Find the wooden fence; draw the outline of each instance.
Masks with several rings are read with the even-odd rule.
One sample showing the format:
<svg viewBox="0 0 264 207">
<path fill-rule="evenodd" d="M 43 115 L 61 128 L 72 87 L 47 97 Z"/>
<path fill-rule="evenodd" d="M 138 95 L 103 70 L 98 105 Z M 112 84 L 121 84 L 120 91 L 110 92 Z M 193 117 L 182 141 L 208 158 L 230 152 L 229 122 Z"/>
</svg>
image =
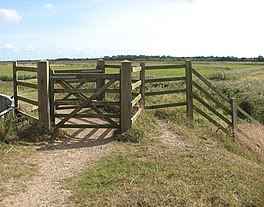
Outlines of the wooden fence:
<svg viewBox="0 0 264 207">
<path fill-rule="evenodd" d="M 45 62 L 38 62 L 36 67 L 32 67 L 18 66 L 16 61 L 13 64 L 13 77 L 14 95 L 15 113 L 18 114 L 18 113 L 23 115 L 38 123 L 40 131 L 50 128 L 49 122 L 50 118 L 49 101 L 49 82 L 48 73 L 49 69 L 48 66 L 48 62 L 44 61 Z M 22 72 L 21 71 L 25 72 L 29 72 L 37 75 L 37 84 L 33 82 L 33 83 L 25 81 L 18 80 L 18 72 Z M 37 107 L 38 111 L 38 116 L 33 116 L 28 113 L 24 111 L 19 110 L 20 106 L 19 102 L 23 102 Z M 36 89 L 37 95 L 36 99 L 29 98 L 22 94 L 19 94 L 19 87 L 22 87 L 30 89 Z"/>
<path fill-rule="evenodd" d="M 192 61 L 186 61 L 185 64 L 171 65 L 147 65 L 141 62 L 140 66 L 132 66 L 131 61 L 124 61 L 119 65 L 113 65 L 107 64 L 102 60 L 98 60 L 96 69 L 74 70 L 51 70 L 48 61 L 38 62 L 37 67 L 19 67 L 14 62 L 14 98 L 16 107 L 19 108 L 19 100 L 38 107 L 38 119 L 18 110 L 17 111 L 38 121 L 40 130 L 55 128 L 116 128 L 123 132 L 127 131 L 137 119 L 144 110 L 185 106 L 190 127 L 194 119 L 194 111 L 207 119 L 213 124 L 224 132 L 230 135 L 235 136 L 237 128 L 237 110 L 251 118 L 247 113 L 237 106 L 235 98 L 230 98 L 226 96 L 219 91 L 196 70 L 192 68 Z M 153 96 L 183 93 L 186 97 L 185 101 L 152 105 L 146 105 L 146 97 Z M 183 88 L 176 89 L 150 92 L 146 90 L 146 85 L 153 83 L 161 83 L 163 82 L 181 82 L 185 83 Z M 176 70 L 181 69 L 185 71 L 185 75 L 176 77 L 164 77 L 146 78 L 146 71 L 153 70 L 166 70 L 171 69 Z M 37 84 L 27 82 L 17 81 L 17 71 L 23 71 L 37 73 L 38 80 Z M 36 101 L 22 96 L 18 94 L 18 86 L 36 89 L 38 90 L 38 97 Z M 91 119 L 95 118 L 104 120 L 108 124 L 82 124 L 70 122 L 70 119 L 83 119 L 81 118 Z M 118 108 L 114 113 L 104 108 L 116 106 Z M 106 74 L 108 68 L 116 69 L 116 73 L 112 74 Z M 116 94 L 115 100 L 108 100 L 108 94 Z M 204 88 L 206 85 L 212 92 Z M 90 108 L 89 114 L 85 109 Z M 139 78 L 134 78 L 136 73 Z M 220 121 L 214 119 L 216 116 Z M 201 94 L 206 97 L 201 98 Z M 210 116 L 212 112 L 214 116 Z"/>
</svg>

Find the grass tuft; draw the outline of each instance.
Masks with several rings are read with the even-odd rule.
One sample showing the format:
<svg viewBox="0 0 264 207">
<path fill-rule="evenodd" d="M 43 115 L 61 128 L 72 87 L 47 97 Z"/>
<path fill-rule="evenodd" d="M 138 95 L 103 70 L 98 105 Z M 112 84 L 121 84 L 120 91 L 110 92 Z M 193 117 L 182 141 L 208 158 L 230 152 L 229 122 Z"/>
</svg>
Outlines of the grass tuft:
<svg viewBox="0 0 264 207">
<path fill-rule="evenodd" d="M 141 143 L 144 138 L 144 131 L 143 131 L 139 129 L 131 129 L 126 132 L 122 134 L 117 136 L 116 139 L 117 141 L 124 142 Z"/>
</svg>

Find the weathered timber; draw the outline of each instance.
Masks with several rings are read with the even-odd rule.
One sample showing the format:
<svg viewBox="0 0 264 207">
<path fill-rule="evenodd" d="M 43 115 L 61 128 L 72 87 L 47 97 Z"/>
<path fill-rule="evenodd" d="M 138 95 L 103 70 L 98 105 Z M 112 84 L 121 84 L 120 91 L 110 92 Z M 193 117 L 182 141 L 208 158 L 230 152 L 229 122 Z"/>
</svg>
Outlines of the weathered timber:
<svg viewBox="0 0 264 207">
<path fill-rule="evenodd" d="M 51 123 L 50 123 L 52 128 L 55 128 L 55 95 L 54 91 L 55 85 L 55 80 L 50 79 L 50 92 L 49 96 L 50 100 L 50 115 Z M 54 72 L 51 68 L 50 70 L 50 75 L 53 75 L 54 73 Z"/>
<path fill-rule="evenodd" d="M 71 74 L 53 74 L 51 77 L 51 79 L 58 80 L 63 80 L 76 79 L 84 81 L 96 78 L 97 79 L 107 79 L 109 80 L 113 78 L 118 79 L 120 78 L 120 75 L 118 74 L 104 74 L 100 73 L 86 74 L 73 73 Z"/>
<path fill-rule="evenodd" d="M 220 129 L 228 135 L 230 135 L 230 132 L 224 127 L 208 115 L 204 112 L 202 111 L 198 108 L 194 106 L 194 110 L 198 113 L 204 117 L 209 121 L 214 124 L 214 125 Z"/>
<path fill-rule="evenodd" d="M 168 69 L 184 69 L 185 67 L 185 65 L 157 65 L 153 66 L 145 66 L 145 70 L 153 70 Z"/>
<path fill-rule="evenodd" d="M 42 133 L 45 130 L 50 130 L 51 125 L 50 112 L 50 106 L 49 85 L 50 87 L 49 80 L 49 73 L 50 71 L 49 66 L 49 62 L 47 61 L 42 61 L 37 63 L 38 79 L 38 96 L 39 116 L 39 128 Z"/>
<path fill-rule="evenodd" d="M 193 68 L 193 74 L 195 75 L 204 83 L 210 88 L 217 94 L 221 97 L 226 101 L 229 103 L 231 103 L 231 99 L 229 98 L 225 95 L 219 91 L 218 91 L 216 87 L 214 86 L 208 81 L 200 74 L 195 70 Z"/>
<path fill-rule="evenodd" d="M 223 109 L 224 111 L 230 115 L 232 115 L 232 114 L 231 110 L 226 107 L 211 95 L 205 90 L 195 82 L 193 80 L 193 85 L 206 96 L 212 101 L 219 107 Z"/>
<path fill-rule="evenodd" d="M 38 72 L 38 69 L 35 67 L 22 67 L 20 66 L 15 68 L 17 69 L 15 70 L 19 71 L 30 72 L 34 72 L 34 73 Z"/>
<path fill-rule="evenodd" d="M 193 87 L 192 70 L 192 66 L 191 61 L 185 61 L 185 65 L 186 81 L 186 92 L 187 110 L 187 115 L 188 121 L 189 126 L 192 126 L 193 120 Z"/>
<path fill-rule="evenodd" d="M 18 113 L 18 107 L 19 109 L 18 101 L 18 97 L 17 99 L 18 94 L 18 90 L 17 83 L 18 79 L 17 74 L 17 62 L 13 62 L 13 81 L 14 97 L 14 102 L 15 108 L 14 112 L 16 116 Z"/>
<path fill-rule="evenodd" d="M 21 81 L 17 81 L 17 86 L 21 86 L 29 88 L 38 89 L 38 85 L 36 84 L 25 82 Z"/>
<path fill-rule="evenodd" d="M 131 75 L 131 62 L 129 61 L 123 61 L 120 73 L 121 73 L 121 76 L 120 89 L 121 87 L 120 94 L 121 101 L 120 99 L 121 106 L 120 104 L 121 114 L 120 120 L 121 126 L 121 132 L 125 132 L 126 131 L 130 128 L 132 124 L 131 119 L 132 112 L 131 105 L 132 97 L 131 82 L 132 84 Z"/>
<path fill-rule="evenodd" d="M 141 108 L 144 109 L 145 107 L 145 85 L 146 81 L 145 76 L 145 63 L 140 63 L 141 68 L 140 75 L 141 84 L 140 89 L 141 99 L 140 104 L 141 102 Z"/>
<path fill-rule="evenodd" d="M 81 104 L 73 111 L 69 114 L 62 120 L 55 126 L 59 128 L 63 125 L 73 116 L 78 113 L 81 109 L 88 105 L 101 94 L 117 80 L 117 78 L 114 78 L 112 79 L 101 88 L 95 93 Z"/>
<path fill-rule="evenodd" d="M 17 100 L 22 101 L 24 102 L 32 105 L 39 106 L 39 105 L 38 101 L 33 100 L 25 97 L 19 96 L 17 96 Z"/>
<path fill-rule="evenodd" d="M 173 90 L 161 91 L 149 92 L 145 92 L 145 96 L 153 96 L 158 95 L 173 94 L 182 93 L 186 93 L 186 89 L 176 89 L 178 90 Z"/>
<path fill-rule="evenodd" d="M 68 74 L 75 73 L 103 73 L 103 70 L 98 69 L 100 70 L 95 69 L 97 70 L 93 69 L 81 69 L 73 70 L 69 70 L 65 69 L 67 70 L 54 70 L 54 74 L 61 73 L 67 73 L 65 74 L 70 73 Z"/>
<path fill-rule="evenodd" d="M 75 89 L 77 88 L 70 89 L 66 88 L 68 89 L 54 89 L 54 93 L 68 93 L 72 95 L 78 93 L 78 94 L 87 93 L 95 93 L 95 92 L 99 90 L 97 89 Z M 118 93 L 121 91 L 118 89 L 109 89 L 105 90 L 105 93 Z"/>
<path fill-rule="evenodd" d="M 231 102 L 232 116 L 232 135 L 235 139 L 236 135 L 237 129 L 238 128 L 237 125 L 237 105 L 236 100 L 235 98 L 231 98 Z"/>
<path fill-rule="evenodd" d="M 145 106 L 146 109 L 155 109 L 166 108 L 173 107 L 186 106 L 187 104 L 187 102 L 183 102 L 179 103 L 165 104 L 157 105 Z"/>
<path fill-rule="evenodd" d="M 186 81 L 186 77 L 166 77 L 162 78 L 149 78 L 145 80 L 146 83 L 150 83 L 161 82 L 167 82 L 182 81 Z"/>
<path fill-rule="evenodd" d="M 221 119 L 230 126 L 232 126 L 232 124 L 230 120 L 229 120 L 224 116 L 217 111 L 211 106 L 202 99 L 195 94 L 193 94 L 194 99 L 196 99 L 198 101 L 208 109 Z"/>
<path fill-rule="evenodd" d="M 80 113 L 82 114 L 77 114 L 72 117 L 73 118 L 103 118 L 101 119 L 110 118 L 118 118 L 121 116 L 118 114 L 92 114 Z M 55 117 L 59 118 L 63 118 L 67 116 L 69 114 L 55 114 Z"/>
<path fill-rule="evenodd" d="M 131 90 L 135 90 L 137 88 L 141 86 L 142 82 L 140 79 L 138 82 L 137 80 L 137 82 L 132 84 L 131 86 Z"/>
<path fill-rule="evenodd" d="M 132 100 L 131 105 L 133 107 L 141 100 L 142 96 L 140 93 L 137 97 Z"/>
<path fill-rule="evenodd" d="M 139 66 L 133 66 L 132 69 L 132 73 L 139 72 L 143 69 Z"/>
<path fill-rule="evenodd" d="M 97 65 L 96 69 L 101 71 L 101 73 L 105 74 L 105 61 L 103 60 L 99 60 L 97 61 Z M 105 79 L 97 79 L 96 83 L 96 87 L 97 89 L 101 88 L 104 84 L 105 86 Z M 105 93 L 102 93 L 101 95 L 97 97 L 98 102 L 99 101 L 103 101 L 105 97 Z"/>
<path fill-rule="evenodd" d="M 140 108 L 139 109 L 136 113 L 131 119 L 131 123 L 134 124 L 141 114 L 142 114 L 143 110 L 144 109 Z"/>
</svg>

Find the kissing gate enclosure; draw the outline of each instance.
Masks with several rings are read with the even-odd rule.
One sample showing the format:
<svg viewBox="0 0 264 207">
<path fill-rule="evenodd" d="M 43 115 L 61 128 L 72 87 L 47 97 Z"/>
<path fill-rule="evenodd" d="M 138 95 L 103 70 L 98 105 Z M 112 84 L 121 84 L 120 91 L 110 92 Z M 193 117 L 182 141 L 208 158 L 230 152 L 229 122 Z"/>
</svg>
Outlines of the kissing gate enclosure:
<svg viewBox="0 0 264 207">
<path fill-rule="evenodd" d="M 59 128 L 115 128 L 123 132 L 127 131 L 137 119 L 144 110 L 172 107 L 185 106 L 190 126 L 193 120 L 193 112 L 195 111 L 226 133 L 235 136 L 235 132 L 237 128 L 237 110 L 245 114 L 241 108 L 237 107 L 235 99 L 227 97 L 219 91 L 192 67 L 191 61 L 186 61 L 185 64 L 163 65 L 147 65 L 141 62 L 140 66 L 132 66 L 131 61 L 124 61 L 119 65 L 113 65 L 107 64 L 102 60 L 98 60 L 96 69 L 78 70 L 53 70 L 49 65 L 49 61 L 44 61 L 38 62 L 37 67 L 20 67 L 16 62 L 13 64 L 14 86 L 14 94 L 15 104 L 17 108 L 16 113 L 20 113 L 37 121 L 41 131 Z M 172 103 L 165 103 L 153 105 L 147 105 L 145 100 L 149 97 L 180 93 L 185 94 L 185 100 Z M 183 76 L 165 77 L 146 78 L 146 71 L 155 70 L 166 70 L 171 69 L 176 70 L 181 69 L 185 71 Z M 163 82 L 182 82 L 182 88 L 176 88 L 159 91 L 147 91 L 147 84 L 165 83 Z M 17 80 L 19 70 L 37 74 L 37 80 L 29 82 Z M 19 102 L 23 102 L 35 106 L 38 110 L 37 117 L 30 115 L 26 112 L 21 110 Z M 27 97 L 20 95 L 18 90 L 19 86 L 37 90 L 37 97 Z M 107 73 L 107 69 L 111 69 L 111 74 Z M 217 120 L 211 117 L 212 113 Z"/>
</svg>

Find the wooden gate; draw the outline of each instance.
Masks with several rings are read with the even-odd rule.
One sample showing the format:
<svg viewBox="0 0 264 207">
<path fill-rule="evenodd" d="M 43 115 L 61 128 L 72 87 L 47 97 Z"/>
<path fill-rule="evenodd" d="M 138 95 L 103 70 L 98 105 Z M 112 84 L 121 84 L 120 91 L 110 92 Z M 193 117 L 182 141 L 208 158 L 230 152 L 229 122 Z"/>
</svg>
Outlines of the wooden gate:
<svg viewBox="0 0 264 207">
<path fill-rule="evenodd" d="M 62 71 L 55 72 L 51 69 L 50 73 L 51 93 L 50 101 L 51 109 L 51 124 L 56 128 L 119 128 L 120 118 L 119 104 L 120 102 L 119 97 L 114 97 L 114 100 L 106 101 L 102 98 L 107 93 L 119 93 L 119 89 L 120 74 L 105 74 L 100 71 L 92 70 L 78 71 L 68 71 L 67 74 Z M 116 107 L 116 110 L 111 111 L 111 107 Z"/>
</svg>

